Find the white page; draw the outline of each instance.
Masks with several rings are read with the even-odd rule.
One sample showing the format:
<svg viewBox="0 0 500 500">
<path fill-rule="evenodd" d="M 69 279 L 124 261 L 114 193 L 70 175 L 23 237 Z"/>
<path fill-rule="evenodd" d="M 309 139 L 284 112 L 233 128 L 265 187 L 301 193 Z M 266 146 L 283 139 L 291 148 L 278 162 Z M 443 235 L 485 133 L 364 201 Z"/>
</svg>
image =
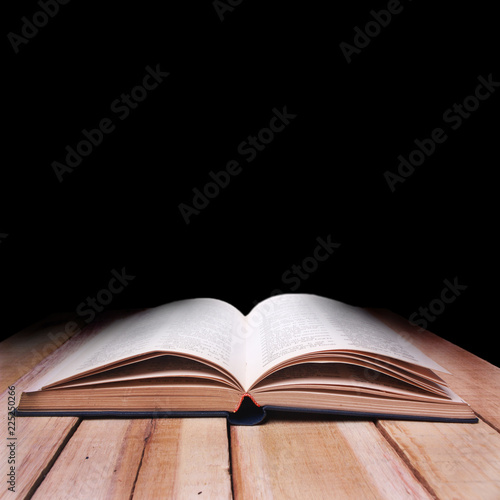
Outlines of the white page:
<svg viewBox="0 0 500 500">
<path fill-rule="evenodd" d="M 334 337 L 307 300 L 307 295 L 301 294 L 286 294 L 273 297 L 262 302 L 252 309 L 247 318 L 248 324 L 252 326 L 246 348 L 248 360 L 245 382 L 248 388 L 258 376 L 282 361 L 304 352 L 312 352 L 325 346 L 333 349 L 338 347 Z"/>
<path fill-rule="evenodd" d="M 247 387 L 261 374 L 284 361 L 299 355 L 332 349 L 345 349 L 376 353 L 414 363 L 434 370 L 447 371 L 391 329 L 362 309 L 327 298 L 306 294 L 285 294 L 268 299 L 255 307 L 247 317 L 247 321 L 254 326 L 251 334 L 247 340 L 247 355 L 249 360 L 245 381 Z"/>
<path fill-rule="evenodd" d="M 427 356 L 414 345 L 405 339 L 396 332 L 362 308 L 353 306 L 334 300 L 309 294 L 308 300 L 327 325 L 340 335 L 342 344 L 345 348 L 367 352 L 375 353 L 398 359 L 434 370 L 448 372 L 444 368 Z"/>
<path fill-rule="evenodd" d="M 81 349 L 71 355 L 52 372 L 44 378 L 40 387 L 107 364 L 152 351 L 173 351 L 199 357 L 217 364 L 231 372 L 240 382 L 244 374 L 244 346 L 240 344 L 233 345 L 231 341 L 234 332 L 244 319 L 240 311 L 229 304 L 220 300 L 203 298 L 179 301 L 149 309 L 113 323 L 100 332 Z"/>
</svg>

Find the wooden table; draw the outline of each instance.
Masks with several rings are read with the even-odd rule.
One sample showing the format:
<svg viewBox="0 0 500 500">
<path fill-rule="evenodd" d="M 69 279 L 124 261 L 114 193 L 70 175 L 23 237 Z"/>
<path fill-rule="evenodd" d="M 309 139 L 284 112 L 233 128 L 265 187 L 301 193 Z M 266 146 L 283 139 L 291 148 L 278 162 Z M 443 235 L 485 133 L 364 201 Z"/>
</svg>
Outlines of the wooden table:
<svg viewBox="0 0 500 500">
<path fill-rule="evenodd" d="M 410 326 L 406 320 L 386 311 L 376 310 L 378 316 L 452 373 L 443 375 L 453 390 L 470 404 L 480 419 L 479 424 L 460 424 L 336 418 L 320 416 L 276 415 L 262 425 L 251 427 L 230 427 L 224 418 L 195 419 L 82 419 L 71 417 L 18 417 L 15 422 L 15 493 L 8 490 L 9 448 L 3 445 L 0 498 L 68 499 L 223 498 L 377 499 L 384 498 L 495 499 L 500 500 L 500 369 L 432 333 Z M 72 333 L 63 334 L 69 316 L 58 315 L 18 333 L 0 344 L 2 390 L 14 385 L 17 399 L 31 380 L 50 366 L 71 342 L 62 344 Z M 7 418 L 8 393 L 6 389 L 1 396 L 3 438 L 8 437 Z"/>
</svg>

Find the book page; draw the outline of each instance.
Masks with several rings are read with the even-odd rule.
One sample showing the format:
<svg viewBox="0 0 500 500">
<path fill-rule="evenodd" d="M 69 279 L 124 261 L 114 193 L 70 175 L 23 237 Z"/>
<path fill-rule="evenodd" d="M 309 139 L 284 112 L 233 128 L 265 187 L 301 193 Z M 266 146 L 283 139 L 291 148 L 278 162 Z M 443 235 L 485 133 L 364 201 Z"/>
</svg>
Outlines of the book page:
<svg viewBox="0 0 500 500">
<path fill-rule="evenodd" d="M 106 327 L 79 350 L 68 358 L 44 379 L 42 386 L 125 359 L 154 351 L 177 352 L 205 359 L 233 373 L 239 381 L 243 375 L 244 367 L 244 346 L 231 343 L 233 333 L 244 319 L 240 311 L 229 304 L 215 299 L 188 299 L 149 309 L 117 321 Z"/>
<path fill-rule="evenodd" d="M 196 361 L 183 357 L 171 355 L 159 355 L 155 357 L 141 361 L 132 363 L 65 383 L 57 385 L 57 388 L 66 387 L 79 387 L 99 384 L 143 380 L 148 379 L 152 383 L 156 384 L 169 378 L 178 378 L 209 379 L 219 381 L 238 389 L 240 389 L 230 378 L 214 368 Z"/>
<path fill-rule="evenodd" d="M 340 341 L 346 349 L 362 351 L 369 353 L 374 353 L 412 363 L 434 370 L 448 372 L 444 368 L 427 356 L 411 343 L 403 338 L 396 332 L 362 308 L 353 306 L 327 298 L 310 295 L 308 299 L 323 321 L 341 337 Z"/>
<path fill-rule="evenodd" d="M 325 389 L 341 386 L 350 391 L 356 390 L 356 388 L 363 388 L 373 392 L 378 392 L 397 395 L 401 397 L 408 397 L 412 399 L 442 400 L 448 398 L 444 392 L 440 395 L 429 392 L 412 384 L 382 373 L 378 373 L 372 379 L 368 379 L 364 369 L 355 365 L 340 363 L 303 363 L 305 364 L 294 365 L 280 370 L 272 374 L 256 385 L 252 390 L 253 395 L 262 392 L 267 392 L 277 389 L 289 388 L 294 389 L 304 388 L 315 389 Z"/>
<path fill-rule="evenodd" d="M 247 387 L 263 373 L 286 360 L 304 354 L 327 350 L 354 350 L 380 354 L 441 371 L 446 371 L 391 329 L 362 309 L 327 298 L 306 294 L 284 294 L 266 300 L 256 306 L 247 317 L 248 323 L 253 325 L 252 333 L 247 340 L 247 348 L 248 364 L 245 382 Z"/>
<path fill-rule="evenodd" d="M 247 344 L 246 348 L 248 361 L 245 381 L 247 389 L 264 372 L 285 360 L 305 352 L 312 352 L 316 350 L 339 348 L 335 334 L 327 327 L 313 308 L 304 294 L 286 294 L 273 297 L 262 302 L 253 308 L 247 316 L 250 333 L 247 339 Z"/>
</svg>

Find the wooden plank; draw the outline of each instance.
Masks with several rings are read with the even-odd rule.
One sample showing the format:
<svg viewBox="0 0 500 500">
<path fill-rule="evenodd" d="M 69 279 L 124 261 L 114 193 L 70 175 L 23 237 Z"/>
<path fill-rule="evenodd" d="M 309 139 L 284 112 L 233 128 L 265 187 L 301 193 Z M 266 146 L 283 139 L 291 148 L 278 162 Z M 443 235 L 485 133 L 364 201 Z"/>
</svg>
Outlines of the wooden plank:
<svg viewBox="0 0 500 500">
<path fill-rule="evenodd" d="M 273 419 L 258 427 L 231 427 L 231 448 L 234 494 L 236 499 L 267 499 L 271 498 L 302 499 L 406 499 L 432 498 L 381 434 L 372 422 L 348 420 L 342 421 L 323 420 L 312 417 L 291 418 L 284 420 Z"/>
<path fill-rule="evenodd" d="M 438 498 L 493 499 L 500 498 L 500 410 L 500 369 L 457 346 L 427 331 L 411 325 L 405 319 L 386 311 L 376 311 L 376 315 L 440 364 L 452 373 L 439 373 L 457 394 L 469 403 L 477 414 L 486 421 L 478 424 L 460 424 L 386 421 L 380 420 L 377 426 L 422 481 Z"/>
<path fill-rule="evenodd" d="M 0 390 L 4 390 L 8 386 L 14 383 L 62 345 L 77 332 L 79 328 L 83 327 L 84 321 L 74 313 L 61 313 L 52 315 L 17 333 L 0 342 Z"/>
<path fill-rule="evenodd" d="M 121 420 L 84 420 L 70 440 L 46 477 L 34 494 L 33 499 L 42 498 L 102 499 L 143 498 L 181 498 L 200 497 L 231 499 L 231 490 L 226 425 L 225 419 L 152 419 Z"/>
<path fill-rule="evenodd" d="M 9 391 L 5 390 L 0 396 L 0 407 L 2 411 L 0 415 L 3 442 L 12 445 L 12 463 L 8 463 L 7 456 L 11 459 L 10 448 L 3 447 L 8 456 L 2 455 L 0 466 L 0 476 L 5 478 L 14 466 L 14 494 L 5 487 L 0 490 L 0 499 L 7 498 L 23 498 L 35 489 L 51 466 L 60 451 L 73 431 L 77 427 L 79 420 L 73 417 L 57 418 L 53 417 L 21 418 L 17 417 L 13 420 L 15 427 L 8 426 L 9 416 L 7 412 Z M 15 391 L 11 391 L 15 396 L 17 402 L 23 388 L 30 379 L 29 374 L 15 386 Z"/>
<path fill-rule="evenodd" d="M 153 419 L 153 428 L 145 448 L 144 455 L 134 491 L 134 498 L 205 498 L 232 499 L 226 419 L 219 418 L 196 419 Z"/>
<path fill-rule="evenodd" d="M 496 500 L 500 499 L 500 433 L 481 421 L 477 424 L 463 424 L 381 421 L 377 425 L 418 476 L 438 498 Z"/>
<path fill-rule="evenodd" d="M 15 451 L 16 494 L 21 498 L 34 490 L 52 465 L 67 441 L 79 424 L 79 419 L 72 417 L 15 417 L 15 435 L 17 444 Z M 20 344 L 35 349 L 43 359 L 32 369 L 18 380 L 14 382 L 16 405 L 22 393 L 36 378 L 45 374 L 53 365 L 58 363 L 67 355 L 79 346 L 85 337 L 96 334 L 100 327 L 100 323 L 96 322 L 72 342 L 63 343 L 56 350 L 43 348 L 45 340 L 55 341 L 47 335 L 47 331 L 55 331 L 52 325 L 40 326 L 42 333 L 38 334 L 35 330 L 27 329 L 17 338 Z M 8 393 L 6 388 L 0 396 L 0 427 L 3 431 L 2 438 L 8 437 Z M 11 464 L 2 459 L 0 466 L 0 475 L 5 478 Z M 5 488 L 0 491 L 0 498 L 12 498 L 12 493 Z M 11 361 L 15 363 L 17 353 L 22 353 L 21 349 L 13 348 L 9 352 L 14 356 Z M 36 338 L 33 342 L 29 339 Z"/>
<path fill-rule="evenodd" d="M 497 367 L 452 343 L 416 326 L 411 325 L 407 320 L 393 313 L 383 310 L 371 310 L 375 315 L 438 363 L 448 370 L 452 374 L 438 373 L 456 393 L 469 404 L 480 417 L 500 432 L 500 368 Z"/>
<path fill-rule="evenodd" d="M 13 492 L 7 489 L 8 484 L 3 483 L 0 492 L 0 499 L 24 498 L 30 495 L 42 481 L 45 474 L 50 468 L 69 437 L 78 424 L 78 419 L 71 418 L 39 417 L 31 419 L 16 419 L 16 437 L 14 452 L 14 463 L 15 471 Z M 0 469 L 2 478 L 7 478 L 8 467 L 7 460 L 2 452 L 2 462 Z M 7 428 L 2 424 L 2 429 Z M 1 435 L 6 436 L 6 432 Z"/>
<path fill-rule="evenodd" d="M 80 425 L 35 493 L 32 499 L 59 498 L 84 499 L 122 499 L 130 497 L 140 464 L 145 443 L 151 432 L 151 420 L 144 419 L 130 420 L 123 419 L 119 420 L 84 420 Z"/>
</svg>

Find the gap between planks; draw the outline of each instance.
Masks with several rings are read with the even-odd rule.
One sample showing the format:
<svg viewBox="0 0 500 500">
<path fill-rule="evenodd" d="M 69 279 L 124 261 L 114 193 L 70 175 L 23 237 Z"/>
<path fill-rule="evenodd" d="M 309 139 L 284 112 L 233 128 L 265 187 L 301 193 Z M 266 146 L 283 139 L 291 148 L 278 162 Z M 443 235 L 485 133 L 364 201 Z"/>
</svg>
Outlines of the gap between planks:
<svg viewBox="0 0 500 500">
<path fill-rule="evenodd" d="M 500 434 L 493 428 L 481 420 L 477 424 L 457 423 L 409 422 L 378 420 L 377 425 L 378 429 L 408 466 L 424 485 L 439 498 L 474 499 L 491 500 L 500 498 Z"/>
<path fill-rule="evenodd" d="M 234 497 L 238 499 L 253 498 L 257 499 L 284 498 L 305 500 L 363 498 L 368 500 L 397 499 L 430 499 L 435 498 L 424 486 L 376 427 L 373 421 L 346 418 L 341 420 L 308 415 L 289 415 L 285 418 L 270 418 L 264 425 L 249 427 L 231 427 L 232 438 L 231 443 Z"/>
<path fill-rule="evenodd" d="M 227 436 L 227 421 L 222 418 L 160 418 L 156 419 L 84 419 L 33 496 L 33 500 L 40 498 L 104 499 L 165 498 L 192 498 L 202 494 L 204 498 L 232 499 Z"/>
<path fill-rule="evenodd" d="M 74 424 L 69 430 L 58 448 L 54 453 L 44 469 L 40 470 L 38 478 L 35 480 L 23 500 L 27 500 L 31 499 L 35 492 L 48 474 L 58 458 L 67 444 L 78 428 L 81 423 L 81 419 L 77 419 L 77 420 Z"/>
<path fill-rule="evenodd" d="M 155 426 L 155 423 L 154 418 L 151 418 L 149 426 L 150 426 L 149 431 L 149 432 L 145 438 L 142 452 L 141 456 L 135 477 L 132 487 L 131 492 L 129 499 L 129 500 L 133 499 L 136 486 L 137 482 L 141 469 L 143 461 L 147 443 L 149 439 L 150 438 Z"/>
<path fill-rule="evenodd" d="M 431 486 L 420 472 L 412 463 L 409 459 L 403 452 L 398 444 L 385 430 L 380 424 L 381 423 L 377 420 L 373 423 L 382 436 L 393 449 L 396 454 L 400 457 L 410 471 L 428 492 L 434 499 L 440 499 L 436 493 Z"/>
</svg>

